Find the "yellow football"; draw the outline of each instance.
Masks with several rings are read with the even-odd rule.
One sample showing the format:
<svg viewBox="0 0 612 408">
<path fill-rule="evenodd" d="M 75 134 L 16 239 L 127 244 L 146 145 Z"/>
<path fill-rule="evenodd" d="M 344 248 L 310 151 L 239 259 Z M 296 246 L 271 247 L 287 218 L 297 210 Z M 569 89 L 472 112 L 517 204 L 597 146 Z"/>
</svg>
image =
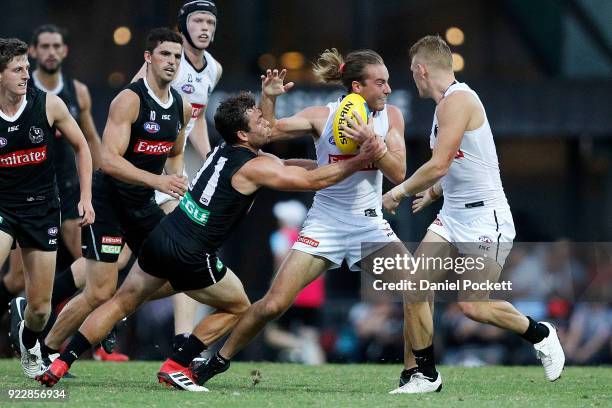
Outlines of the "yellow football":
<svg viewBox="0 0 612 408">
<path fill-rule="evenodd" d="M 338 107 L 333 120 L 333 136 L 336 145 L 341 152 L 347 154 L 354 153 L 358 146 L 354 141 L 346 136 L 343 129 L 339 126 L 350 127 L 348 119 L 352 117 L 355 121 L 354 114 L 355 111 L 359 115 L 364 123 L 366 122 L 369 114 L 369 109 L 366 102 L 363 97 L 355 93 L 351 93 L 342 99 Z"/>
</svg>

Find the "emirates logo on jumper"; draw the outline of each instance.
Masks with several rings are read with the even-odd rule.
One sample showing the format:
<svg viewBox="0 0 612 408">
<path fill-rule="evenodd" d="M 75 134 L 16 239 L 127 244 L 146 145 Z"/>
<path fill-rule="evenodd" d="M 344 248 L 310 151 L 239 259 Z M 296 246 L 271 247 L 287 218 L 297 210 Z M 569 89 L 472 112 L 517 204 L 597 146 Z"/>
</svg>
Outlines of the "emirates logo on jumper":
<svg viewBox="0 0 612 408">
<path fill-rule="evenodd" d="M 134 152 L 146 154 L 151 155 L 159 155 L 168 154 L 172 149 L 175 143 L 173 142 L 154 142 L 146 140 L 139 139 L 134 146 Z"/>
<path fill-rule="evenodd" d="M 46 145 L 37 148 L 17 151 L 4 155 L 0 155 L 0 168 L 7 168 L 16 167 L 39 164 L 45 161 L 47 156 L 47 149 Z"/>
</svg>

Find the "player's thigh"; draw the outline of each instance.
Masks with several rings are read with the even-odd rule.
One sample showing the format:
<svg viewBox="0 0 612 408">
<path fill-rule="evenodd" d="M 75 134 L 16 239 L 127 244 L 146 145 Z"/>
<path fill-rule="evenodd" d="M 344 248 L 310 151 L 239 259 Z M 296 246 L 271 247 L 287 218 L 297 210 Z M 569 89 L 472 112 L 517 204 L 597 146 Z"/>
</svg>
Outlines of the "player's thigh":
<svg viewBox="0 0 612 408">
<path fill-rule="evenodd" d="M 499 263 L 494 259 L 485 257 L 478 255 L 465 255 L 463 258 L 463 272 L 458 280 L 462 282 L 458 300 L 461 302 L 472 302 L 489 301 L 490 297 L 490 290 L 486 288 L 491 284 L 498 282 L 502 269 Z"/>
<path fill-rule="evenodd" d="M 13 237 L 4 231 L 0 230 L 0 266 L 4 264 L 8 258 L 10 253 L 13 242 Z"/>
<path fill-rule="evenodd" d="M 60 228 L 62 236 L 64 243 L 69 250 L 72 256 L 76 258 L 81 257 L 81 228 L 78 223 L 79 223 L 78 219 L 67 219 L 62 223 Z"/>
<path fill-rule="evenodd" d="M 56 251 L 44 251 L 32 248 L 21 248 L 24 268 L 25 287 L 28 303 L 33 303 L 38 299 L 45 301 L 50 300 L 53 284 L 56 259 Z"/>
<path fill-rule="evenodd" d="M 157 291 L 167 283 L 166 279 L 161 279 L 148 274 L 142 270 L 136 261 L 122 284 L 115 295 L 115 298 L 128 307 L 128 309 L 133 310 L 145 301 L 150 298 L 151 295 Z"/>
<path fill-rule="evenodd" d="M 225 274 L 221 280 L 214 284 L 202 289 L 186 291 L 185 294 L 197 301 L 215 308 L 238 313 L 243 312 L 250 304 L 248 297 L 240 280 L 228 267 Z"/>
<path fill-rule="evenodd" d="M 425 279 L 432 281 L 438 281 L 444 278 L 447 273 L 443 266 L 445 261 L 449 259 L 453 259 L 458 256 L 456 247 L 449 242 L 442 236 L 430 229 L 428 229 L 423 239 L 415 251 L 414 256 L 425 260 L 419 264 L 420 266 L 416 273 Z"/>
</svg>

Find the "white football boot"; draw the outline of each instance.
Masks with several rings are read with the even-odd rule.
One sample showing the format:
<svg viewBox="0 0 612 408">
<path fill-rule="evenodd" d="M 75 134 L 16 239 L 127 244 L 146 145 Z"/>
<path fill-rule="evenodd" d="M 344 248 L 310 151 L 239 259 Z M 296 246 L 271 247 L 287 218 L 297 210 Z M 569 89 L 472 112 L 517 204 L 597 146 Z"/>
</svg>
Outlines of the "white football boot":
<svg viewBox="0 0 612 408">
<path fill-rule="evenodd" d="M 38 375 L 42 374 L 46 370 L 46 366 L 43 364 L 43 360 L 41 355 L 40 344 L 38 339 L 33 347 L 29 349 L 23 344 L 22 337 L 25 321 L 22 321 L 19 326 L 19 343 L 21 354 L 21 363 L 24 374 L 29 378 L 34 379 Z"/>
<path fill-rule="evenodd" d="M 550 381 L 555 381 L 560 377 L 564 368 L 565 359 L 565 355 L 559 340 L 555 327 L 551 324 L 547 322 L 539 322 L 548 327 L 550 332 L 548 336 L 538 343 L 534 344 L 537 358 L 540 359 L 544 369 L 546 378 Z"/>
<path fill-rule="evenodd" d="M 417 371 L 413 374 L 408 382 L 393 391 L 389 392 L 389 394 L 404 394 L 402 393 L 414 394 L 434 392 L 440 392 L 442 388 L 442 381 L 440 373 L 437 373 L 437 379 L 432 382 L 431 378 L 427 377 L 422 373 Z"/>
</svg>

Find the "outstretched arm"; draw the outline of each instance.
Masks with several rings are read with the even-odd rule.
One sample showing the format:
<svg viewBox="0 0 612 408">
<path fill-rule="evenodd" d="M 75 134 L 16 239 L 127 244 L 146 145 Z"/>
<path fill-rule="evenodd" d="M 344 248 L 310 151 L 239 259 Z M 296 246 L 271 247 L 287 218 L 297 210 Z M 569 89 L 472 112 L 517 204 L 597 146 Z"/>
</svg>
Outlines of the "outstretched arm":
<svg viewBox="0 0 612 408">
<path fill-rule="evenodd" d="M 262 186 L 278 190 L 291 191 L 307 191 L 323 189 L 339 182 L 381 156 L 383 152 L 379 144 L 367 142 L 362 147 L 360 153 L 353 158 L 308 170 L 302 167 L 288 166 L 280 159 L 272 155 L 261 155 L 245 164 L 234 176 L 232 183 L 237 190 L 244 194 L 250 194 Z"/>
</svg>

